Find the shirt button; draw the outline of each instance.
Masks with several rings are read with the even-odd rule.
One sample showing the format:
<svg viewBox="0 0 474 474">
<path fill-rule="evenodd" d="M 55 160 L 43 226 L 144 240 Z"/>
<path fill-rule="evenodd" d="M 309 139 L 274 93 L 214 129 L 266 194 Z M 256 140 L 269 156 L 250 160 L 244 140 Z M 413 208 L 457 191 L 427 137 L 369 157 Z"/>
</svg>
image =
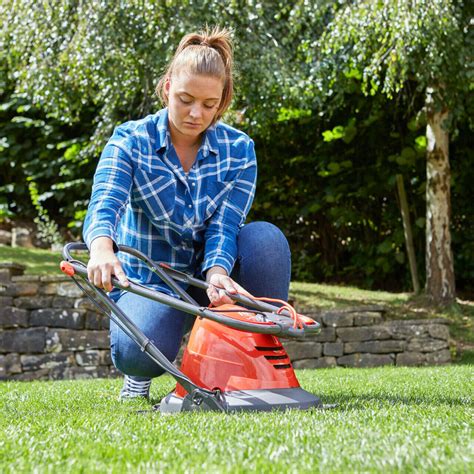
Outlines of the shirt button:
<svg viewBox="0 0 474 474">
<path fill-rule="evenodd" d="M 194 187 L 196 184 L 197 183 L 193 182 L 190 184 Z"/>
<path fill-rule="evenodd" d="M 189 203 L 188 208 L 192 209 L 193 206 L 190 204 Z"/>
</svg>

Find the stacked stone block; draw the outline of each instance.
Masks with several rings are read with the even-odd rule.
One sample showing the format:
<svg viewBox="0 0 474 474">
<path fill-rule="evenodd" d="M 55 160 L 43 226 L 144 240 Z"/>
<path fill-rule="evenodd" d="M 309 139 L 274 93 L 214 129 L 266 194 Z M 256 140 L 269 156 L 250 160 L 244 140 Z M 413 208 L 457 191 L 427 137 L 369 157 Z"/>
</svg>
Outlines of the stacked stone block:
<svg viewBox="0 0 474 474">
<path fill-rule="evenodd" d="M 112 365 L 109 348 L 109 319 L 96 311 L 95 306 L 83 295 L 81 290 L 66 276 L 24 276 L 22 265 L 0 263 L 0 380 L 23 380 L 106 377 L 120 375 Z M 443 319 L 385 321 L 383 307 L 364 307 L 333 311 L 320 311 L 316 313 L 306 313 L 322 324 L 321 334 L 298 341 L 282 341 L 288 352 L 295 368 L 358 367 L 371 367 L 385 365 L 409 365 L 413 366 L 445 364 L 450 362 L 448 321 Z"/>
<path fill-rule="evenodd" d="M 359 308 L 334 311 L 324 311 L 308 315 L 321 323 L 322 329 L 319 335 L 307 338 L 303 341 L 287 341 L 284 345 L 295 368 L 322 368 L 339 366 L 348 367 L 371 367 L 387 365 L 408 366 L 435 365 L 450 363 L 448 320 L 443 319 L 397 320 L 383 320 L 384 308 L 368 307 L 363 311 Z"/>
<path fill-rule="evenodd" d="M 109 319 L 96 311 L 94 306 L 71 280 L 64 276 L 23 276 L 23 266 L 14 264 L 0 264 L 0 379 L 19 380 L 31 380 L 108 377 L 118 375 L 112 364 L 109 348 Z"/>
</svg>

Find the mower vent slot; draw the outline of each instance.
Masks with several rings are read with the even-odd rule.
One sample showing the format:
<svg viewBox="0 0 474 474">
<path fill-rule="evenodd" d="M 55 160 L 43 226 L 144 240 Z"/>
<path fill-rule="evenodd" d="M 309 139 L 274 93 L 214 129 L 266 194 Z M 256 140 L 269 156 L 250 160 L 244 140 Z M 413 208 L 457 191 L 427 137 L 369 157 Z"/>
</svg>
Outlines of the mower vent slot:
<svg viewBox="0 0 474 474">
<path fill-rule="evenodd" d="M 275 369 L 286 369 L 291 368 L 291 364 L 277 364 L 273 366 Z"/>
<path fill-rule="evenodd" d="M 265 355 L 264 357 L 268 360 L 279 360 L 286 359 L 289 357 L 286 355 Z"/>
<path fill-rule="evenodd" d="M 271 351 L 273 352 L 283 350 L 283 347 L 281 346 L 273 346 L 269 347 L 263 346 L 255 346 L 255 348 L 259 351 Z"/>
</svg>

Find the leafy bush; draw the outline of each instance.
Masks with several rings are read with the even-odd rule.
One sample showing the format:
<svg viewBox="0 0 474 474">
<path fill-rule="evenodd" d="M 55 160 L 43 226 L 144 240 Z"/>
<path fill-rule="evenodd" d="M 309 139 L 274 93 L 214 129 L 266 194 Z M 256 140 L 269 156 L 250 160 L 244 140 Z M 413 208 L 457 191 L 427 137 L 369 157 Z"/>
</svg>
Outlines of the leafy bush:
<svg viewBox="0 0 474 474">
<path fill-rule="evenodd" d="M 394 175 L 402 173 L 407 189 L 420 275 L 424 269 L 425 182 L 423 93 L 412 78 L 403 83 L 403 92 L 392 97 L 362 94 L 371 84 L 358 68 L 335 68 L 344 86 L 334 87 L 334 76 L 323 77 L 330 64 L 320 61 L 318 42 L 342 5 L 332 1 L 294 2 L 202 1 L 128 2 L 58 2 L 54 5 L 28 0 L 16 3 L 0 2 L 0 14 L 5 20 L 0 36 L 0 122 L 4 132 L 0 144 L 0 217 L 36 219 L 39 207 L 64 231 L 78 238 L 89 197 L 93 173 L 101 149 L 116 124 L 154 112 L 159 107 L 153 88 L 182 35 L 210 23 L 234 28 L 237 75 L 237 94 L 226 120 L 249 133 L 256 141 L 259 164 L 258 193 L 250 218 L 270 220 L 284 229 L 293 249 L 293 278 L 310 281 L 343 281 L 375 288 L 409 289 L 410 281 Z M 461 121 L 451 149 L 453 245 L 458 286 L 468 288 L 474 277 L 473 206 L 470 196 L 472 152 L 468 143 L 470 123 Z M 29 187 L 34 182 L 36 204 L 31 201 Z M 466 100 L 464 106 L 472 108 L 472 100 Z M 347 60 L 344 50 L 338 60 Z"/>
</svg>

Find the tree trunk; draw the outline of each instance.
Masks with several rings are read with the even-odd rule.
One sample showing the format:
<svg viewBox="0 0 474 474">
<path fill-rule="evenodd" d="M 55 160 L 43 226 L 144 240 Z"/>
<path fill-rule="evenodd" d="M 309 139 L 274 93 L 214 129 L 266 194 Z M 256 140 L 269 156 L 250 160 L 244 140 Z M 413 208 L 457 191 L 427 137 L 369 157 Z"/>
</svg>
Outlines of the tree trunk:
<svg viewBox="0 0 474 474">
<path fill-rule="evenodd" d="M 449 111 L 445 108 L 440 110 L 439 103 L 435 103 L 435 95 L 439 90 L 428 88 L 426 101 L 427 109 L 427 172 L 426 195 L 427 208 L 426 221 L 426 293 L 433 303 L 440 305 L 450 304 L 455 301 L 455 281 L 451 246 L 450 223 L 451 208 L 450 197 L 449 133 L 442 125 L 449 116 Z"/>
<path fill-rule="evenodd" d="M 419 295 L 420 289 L 416 259 L 410 220 L 409 208 L 405 190 L 403 177 L 400 173 L 396 175 L 397 186 L 400 203 L 405 239 L 406 248 L 409 261 L 410 271 L 414 293 Z"/>
</svg>

